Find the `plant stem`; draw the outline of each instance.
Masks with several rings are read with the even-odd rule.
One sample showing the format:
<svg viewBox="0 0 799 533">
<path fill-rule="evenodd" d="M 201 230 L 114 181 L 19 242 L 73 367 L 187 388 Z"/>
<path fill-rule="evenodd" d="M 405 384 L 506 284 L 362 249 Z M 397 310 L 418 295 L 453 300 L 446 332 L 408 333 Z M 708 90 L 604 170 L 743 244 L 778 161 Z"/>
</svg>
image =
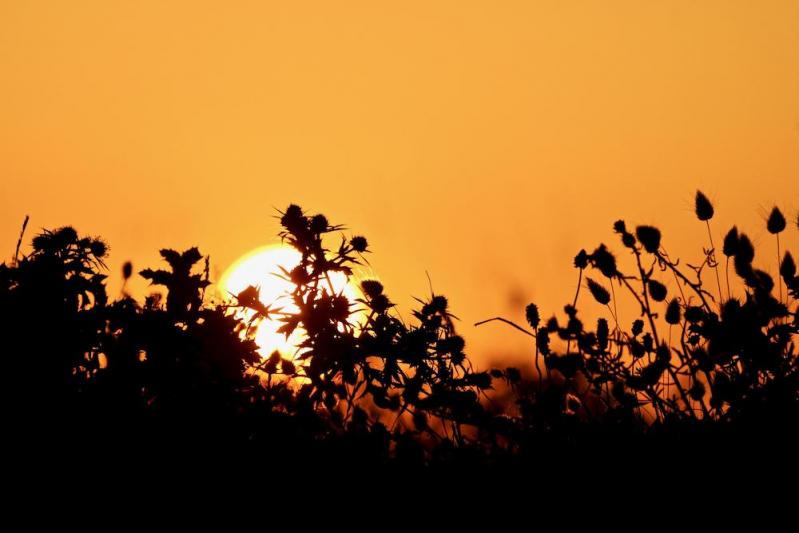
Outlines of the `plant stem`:
<svg viewBox="0 0 799 533">
<path fill-rule="evenodd" d="M 716 279 L 718 288 L 719 300 L 719 309 L 721 308 L 723 296 L 722 298 L 720 280 L 718 272 L 718 265 L 715 259 L 715 248 L 714 244 L 711 230 L 709 220 L 705 220 L 711 247 L 710 252 Z"/>
</svg>

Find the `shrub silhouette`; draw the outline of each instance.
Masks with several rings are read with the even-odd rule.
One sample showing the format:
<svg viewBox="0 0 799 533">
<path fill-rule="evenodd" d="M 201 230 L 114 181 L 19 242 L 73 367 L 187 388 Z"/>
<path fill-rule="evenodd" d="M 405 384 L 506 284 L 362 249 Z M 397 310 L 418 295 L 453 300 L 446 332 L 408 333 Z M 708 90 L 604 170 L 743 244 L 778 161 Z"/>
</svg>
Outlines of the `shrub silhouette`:
<svg viewBox="0 0 799 533">
<path fill-rule="evenodd" d="M 775 207 L 766 226 L 777 239 L 779 282 L 755 266 L 755 249 L 747 235 L 734 227 L 723 238 L 724 269 L 719 268 L 710 225 L 716 211 L 707 196 L 696 192 L 696 216 L 706 227 L 710 243 L 698 265 L 681 264 L 666 253 L 664 236 L 653 226 L 628 227 L 622 219 L 612 224 L 628 261 L 602 243 L 590 253 L 582 249 L 573 260 L 579 279 L 577 292 L 559 315 L 543 320 L 535 303 L 526 307 L 527 327 L 497 316 L 503 322 L 532 337 L 532 374 L 513 368 L 477 370 L 465 353 L 465 344 L 445 296 L 431 293 L 413 313 L 412 325 L 400 319 L 381 282 L 363 280 L 360 298 L 352 302 L 330 282 L 333 272 L 349 276 L 370 251 L 365 236 L 336 237 L 344 228 L 292 205 L 280 213 L 281 239 L 301 253 L 300 264 L 279 274 L 291 282 L 296 313 L 261 304 L 256 287 L 248 287 L 229 301 L 215 304 L 205 301 L 209 266 L 198 249 L 160 251 L 169 269 L 143 269 L 139 275 L 166 291 L 166 299 L 152 294 L 142 304 L 124 293 L 110 302 L 105 289 L 107 245 L 99 238 L 82 237 L 71 227 L 44 232 L 33 239 L 31 253 L 0 267 L 0 319 L 4 332 L 4 389 L 13 445 L 31 461 L 52 460 L 99 467 L 114 460 L 161 466 L 178 458 L 186 464 L 237 468 L 256 457 L 270 467 L 410 472 L 425 467 L 434 470 L 534 467 L 540 470 L 591 470 L 653 460 L 652 450 L 661 450 L 658 461 L 676 448 L 713 449 L 715 454 L 767 449 L 776 438 L 787 439 L 799 417 L 799 371 L 794 341 L 799 323 L 799 280 L 791 253 L 780 251 L 779 235 L 788 228 L 784 215 Z M 294 358 L 275 353 L 262 359 L 252 338 L 263 321 L 279 321 L 282 334 L 302 333 Z M 630 325 L 618 322 L 618 300 L 626 295 L 641 313 Z M 589 327 L 581 318 L 579 307 L 598 304 L 605 314 Z M 122 267 L 125 282 L 134 272 L 128 262 Z M 704 288 L 709 269 L 717 287 Z M 730 281 L 730 259 L 740 282 Z"/>
</svg>

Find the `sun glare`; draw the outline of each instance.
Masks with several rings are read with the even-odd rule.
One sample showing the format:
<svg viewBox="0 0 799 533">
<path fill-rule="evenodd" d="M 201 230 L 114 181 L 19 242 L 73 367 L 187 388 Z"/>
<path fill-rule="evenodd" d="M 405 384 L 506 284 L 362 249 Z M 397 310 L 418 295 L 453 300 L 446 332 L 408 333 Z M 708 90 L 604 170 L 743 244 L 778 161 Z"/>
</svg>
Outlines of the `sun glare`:
<svg viewBox="0 0 799 533">
<path fill-rule="evenodd" d="M 301 254 L 291 247 L 283 245 L 272 245 L 256 249 L 241 257 L 230 266 L 220 279 L 219 286 L 223 298 L 229 299 L 249 286 L 254 286 L 260 289 L 260 302 L 275 308 L 280 308 L 285 312 L 296 312 L 297 308 L 290 295 L 295 285 L 281 277 L 281 267 L 290 272 L 301 260 Z M 283 323 L 278 319 L 261 321 L 256 332 L 255 339 L 261 355 L 265 357 L 277 350 L 285 357 L 291 358 L 295 355 L 302 333 L 298 330 L 288 337 L 277 331 Z M 352 282 L 348 283 L 347 277 L 341 273 L 333 273 L 330 279 L 336 292 L 342 292 L 353 304 L 360 296 L 360 292 Z M 251 312 L 244 312 L 244 319 L 252 317 Z"/>
</svg>

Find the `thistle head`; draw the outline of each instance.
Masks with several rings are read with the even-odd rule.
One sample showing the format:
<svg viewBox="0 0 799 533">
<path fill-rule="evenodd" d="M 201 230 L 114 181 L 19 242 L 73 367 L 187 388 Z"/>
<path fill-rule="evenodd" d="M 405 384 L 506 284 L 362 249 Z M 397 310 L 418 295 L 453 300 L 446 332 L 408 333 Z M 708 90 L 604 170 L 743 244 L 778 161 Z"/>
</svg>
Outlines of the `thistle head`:
<svg viewBox="0 0 799 533">
<path fill-rule="evenodd" d="M 714 215 L 714 210 L 713 206 L 705 194 L 698 190 L 697 190 L 695 198 L 695 214 L 700 221 L 706 221 L 711 219 Z"/>
<path fill-rule="evenodd" d="M 772 234 L 776 234 L 780 233 L 785 230 L 786 226 L 786 220 L 784 216 L 779 209 L 775 206 L 772 210 L 768 218 L 767 223 L 767 230 Z"/>
<path fill-rule="evenodd" d="M 642 244 L 647 252 L 655 254 L 660 247 L 661 235 L 660 231 L 656 228 L 652 226 L 638 226 L 636 229 L 636 235 L 638 239 Z"/>
</svg>

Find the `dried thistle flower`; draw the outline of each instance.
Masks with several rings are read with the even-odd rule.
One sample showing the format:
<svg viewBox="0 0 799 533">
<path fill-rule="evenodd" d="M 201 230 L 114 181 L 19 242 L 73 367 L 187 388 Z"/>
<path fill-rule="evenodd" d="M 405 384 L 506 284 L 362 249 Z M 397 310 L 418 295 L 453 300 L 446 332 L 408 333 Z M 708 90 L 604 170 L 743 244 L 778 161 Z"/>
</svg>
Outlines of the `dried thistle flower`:
<svg viewBox="0 0 799 533">
<path fill-rule="evenodd" d="M 362 292 L 369 298 L 372 299 L 382 294 L 384 289 L 382 284 L 376 280 L 364 280 L 360 283 Z"/>
<path fill-rule="evenodd" d="M 329 226 L 327 218 L 321 214 L 317 214 L 312 217 L 310 226 L 313 233 L 323 233 L 327 231 Z"/>
<path fill-rule="evenodd" d="M 587 285 L 589 290 L 596 301 L 602 305 L 606 305 L 610 302 L 611 298 L 609 292 L 601 285 L 590 278 L 586 278 Z"/>
<path fill-rule="evenodd" d="M 738 247 L 739 237 L 737 227 L 733 226 L 728 232 L 724 238 L 723 247 L 723 254 L 728 257 L 736 255 Z"/>
<path fill-rule="evenodd" d="M 656 253 L 660 247 L 661 235 L 660 231 L 656 227 L 643 225 L 636 228 L 636 235 L 638 239 L 642 244 L 647 252 L 652 253 Z"/>
<path fill-rule="evenodd" d="M 655 280 L 649 280 L 647 285 L 649 294 L 652 298 L 654 300 L 659 302 L 665 300 L 667 294 L 667 290 L 665 286 L 661 283 Z"/>
<path fill-rule="evenodd" d="M 528 322 L 533 329 L 537 329 L 540 322 L 540 316 L 538 308 L 533 302 L 527 305 L 525 312 L 527 322 Z"/>
<path fill-rule="evenodd" d="M 695 214 L 700 221 L 706 221 L 711 219 L 714 215 L 714 209 L 708 198 L 701 191 L 697 190 L 695 198 Z"/>
<path fill-rule="evenodd" d="M 615 257 L 609 252 L 604 244 L 600 244 L 600 246 L 591 254 L 590 258 L 594 266 L 602 272 L 606 277 L 611 278 L 615 277 L 618 274 Z"/>
<path fill-rule="evenodd" d="M 350 243 L 353 249 L 354 250 L 359 253 L 367 252 L 368 243 L 365 237 L 361 236 L 355 236 L 350 239 Z"/>
<path fill-rule="evenodd" d="M 677 298 L 673 298 L 669 303 L 667 307 L 665 315 L 665 319 L 668 324 L 675 325 L 680 323 L 681 317 L 681 309 L 679 301 Z"/>
<path fill-rule="evenodd" d="M 786 220 L 784 216 L 779 209 L 775 206 L 772 210 L 768 218 L 767 223 L 767 230 L 772 234 L 776 234 L 780 233 L 785 230 L 786 226 Z"/>
</svg>

